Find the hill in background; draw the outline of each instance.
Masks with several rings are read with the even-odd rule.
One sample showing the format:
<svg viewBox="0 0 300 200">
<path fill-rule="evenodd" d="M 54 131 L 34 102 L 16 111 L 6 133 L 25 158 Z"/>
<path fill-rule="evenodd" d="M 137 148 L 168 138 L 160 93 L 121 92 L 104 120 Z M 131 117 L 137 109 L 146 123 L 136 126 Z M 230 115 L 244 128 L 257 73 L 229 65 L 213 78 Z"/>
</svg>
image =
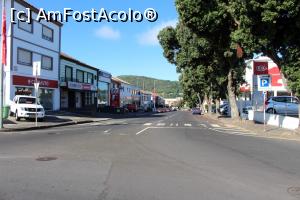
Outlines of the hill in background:
<svg viewBox="0 0 300 200">
<path fill-rule="evenodd" d="M 148 77 L 140 76 L 126 75 L 122 75 L 117 77 L 132 84 L 137 86 L 146 91 L 153 91 L 154 87 L 154 81 L 155 83 L 156 92 L 161 96 L 165 98 L 174 98 L 178 97 L 182 95 L 181 87 L 180 86 L 179 81 L 172 81 L 156 79 Z"/>
</svg>

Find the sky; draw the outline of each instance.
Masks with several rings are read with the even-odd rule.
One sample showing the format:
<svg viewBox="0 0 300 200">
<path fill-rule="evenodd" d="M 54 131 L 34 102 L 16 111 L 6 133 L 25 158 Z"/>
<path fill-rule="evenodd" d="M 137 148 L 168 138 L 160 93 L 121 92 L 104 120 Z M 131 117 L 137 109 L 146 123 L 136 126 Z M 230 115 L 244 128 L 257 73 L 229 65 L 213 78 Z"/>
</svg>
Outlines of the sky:
<svg viewBox="0 0 300 200">
<path fill-rule="evenodd" d="M 142 22 L 76 22 L 72 20 L 65 22 L 62 31 L 62 51 L 79 60 L 109 72 L 114 76 L 123 75 L 138 75 L 167 80 L 178 80 L 178 76 L 175 66 L 168 63 L 163 56 L 162 49 L 158 42 L 157 37 L 158 31 L 167 26 L 175 26 L 177 22 L 178 18 L 175 6 L 174 0 L 165 0 L 161 1 L 157 0 L 103 0 L 99 1 L 93 0 L 76 1 L 72 0 L 61 0 L 57 1 L 49 0 L 26 0 L 38 8 L 43 8 L 47 11 L 63 11 L 64 8 L 71 8 L 82 12 L 94 9 L 99 10 L 103 8 L 108 11 L 128 11 L 130 8 L 143 13 L 148 8 L 152 8 L 156 10 L 158 14 L 158 19 L 154 22 L 149 22 L 146 20 Z"/>
</svg>

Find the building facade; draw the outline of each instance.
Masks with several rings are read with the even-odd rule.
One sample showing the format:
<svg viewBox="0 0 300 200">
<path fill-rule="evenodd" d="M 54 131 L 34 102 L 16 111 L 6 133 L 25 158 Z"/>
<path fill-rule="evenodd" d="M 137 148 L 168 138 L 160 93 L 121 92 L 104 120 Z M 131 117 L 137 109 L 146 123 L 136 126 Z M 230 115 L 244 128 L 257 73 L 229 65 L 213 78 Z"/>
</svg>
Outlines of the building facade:
<svg viewBox="0 0 300 200">
<path fill-rule="evenodd" d="M 112 80 L 110 92 L 110 106 L 113 108 L 119 108 L 121 104 L 120 103 L 120 96 L 121 82 L 120 80 L 114 77 L 112 77 Z"/>
<path fill-rule="evenodd" d="M 98 98 L 97 96 L 98 103 L 98 107 L 103 108 L 101 107 L 106 107 L 110 106 L 110 93 L 111 83 L 112 75 L 108 72 L 101 70 L 99 70 L 98 73 Z"/>
<path fill-rule="evenodd" d="M 59 70 L 61 45 L 61 31 L 62 23 L 56 22 L 36 21 L 32 19 L 32 23 L 22 22 L 20 20 L 15 23 L 11 23 L 11 8 L 14 8 L 18 11 L 26 11 L 26 8 L 30 8 L 33 14 L 34 19 L 38 13 L 38 9 L 23 0 L 13 0 L 11 1 L 6 1 L 7 25 L 7 65 L 4 69 L 4 104 L 10 105 L 15 95 L 20 95 L 24 94 L 29 95 L 35 95 L 34 84 L 35 78 L 33 75 L 33 67 L 34 63 L 39 63 L 41 67 L 41 71 L 38 80 L 40 87 L 37 95 L 40 102 L 46 110 L 60 110 Z M 26 20 L 28 16 L 24 15 L 23 18 Z"/>
<path fill-rule="evenodd" d="M 287 86 L 287 83 L 277 64 L 272 61 L 269 57 L 261 56 L 254 59 L 248 60 L 246 63 L 247 67 L 245 77 L 246 83 L 240 87 L 240 91 L 242 92 L 242 96 L 243 100 L 249 101 L 254 106 L 260 108 L 264 103 L 263 93 L 260 89 L 260 77 L 267 77 L 269 81 L 269 87 L 266 89 L 267 93 L 267 97 L 274 96 L 292 95 Z"/>
<path fill-rule="evenodd" d="M 70 110 L 83 109 L 81 108 L 90 109 L 96 109 L 97 97 L 98 72 L 97 68 L 84 63 L 75 59 L 65 54 L 61 54 L 60 80 L 61 100 L 61 109 Z"/>
</svg>

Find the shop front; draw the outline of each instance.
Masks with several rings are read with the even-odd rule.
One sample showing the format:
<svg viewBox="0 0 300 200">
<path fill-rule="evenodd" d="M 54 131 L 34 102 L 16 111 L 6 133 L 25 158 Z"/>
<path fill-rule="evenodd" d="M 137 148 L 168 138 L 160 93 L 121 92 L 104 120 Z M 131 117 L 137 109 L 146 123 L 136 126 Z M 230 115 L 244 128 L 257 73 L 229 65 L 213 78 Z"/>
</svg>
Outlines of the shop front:
<svg viewBox="0 0 300 200">
<path fill-rule="evenodd" d="M 97 92 L 97 88 L 93 85 L 89 84 L 75 82 L 71 82 L 69 81 L 65 87 L 61 87 L 61 109 L 71 110 L 82 109 L 82 108 L 91 110 L 96 108 L 96 100 L 95 100 Z"/>
<path fill-rule="evenodd" d="M 112 88 L 110 93 L 111 95 L 110 102 L 110 106 L 114 108 L 116 108 L 120 107 L 120 89 L 116 88 Z"/>
<path fill-rule="evenodd" d="M 39 100 L 39 101 L 46 111 L 47 110 L 58 110 L 59 108 L 59 95 L 58 82 L 57 80 L 39 79 L 38 80 L 38 81 L 40 85 L 37 96 L 38 96 Z M 33 77 L 27 77 L 23 76 L 13 75 L 12 79 L 13 81 L 12 94 L 17 95 L 22 95 L 35 96 L 35 91 L 34 86 L 35 78 Z"/>
<path fill-rule="evenodd" d="M 110 93 L 111 81 L 112 75 L 109 73 L 102 70 L 99 70 L 98 75 L 98 107 L 101 113 L 102 112 L 108 112 L 110 108 L 111 98 Z"/>
</svg>

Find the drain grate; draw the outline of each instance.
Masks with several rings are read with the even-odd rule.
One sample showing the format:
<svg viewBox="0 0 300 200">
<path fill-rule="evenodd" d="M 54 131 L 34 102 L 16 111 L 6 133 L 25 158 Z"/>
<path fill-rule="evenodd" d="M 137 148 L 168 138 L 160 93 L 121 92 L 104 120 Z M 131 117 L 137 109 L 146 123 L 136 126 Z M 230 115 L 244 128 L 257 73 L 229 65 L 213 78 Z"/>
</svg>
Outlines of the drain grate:
<svg viewBox="0 0 300 200">
<path fill-rule="evenodd" d="M 292 197 L 300 198 L 300 187 L 289 187 L 287 191 L 290 195 L 294 196 Z"/>
<path fill-rule="evenodd" d="M 59 159 L 56 157 L 39 157 L 35 160 L 40 161 L 53 161 Z"/>
</svg>

